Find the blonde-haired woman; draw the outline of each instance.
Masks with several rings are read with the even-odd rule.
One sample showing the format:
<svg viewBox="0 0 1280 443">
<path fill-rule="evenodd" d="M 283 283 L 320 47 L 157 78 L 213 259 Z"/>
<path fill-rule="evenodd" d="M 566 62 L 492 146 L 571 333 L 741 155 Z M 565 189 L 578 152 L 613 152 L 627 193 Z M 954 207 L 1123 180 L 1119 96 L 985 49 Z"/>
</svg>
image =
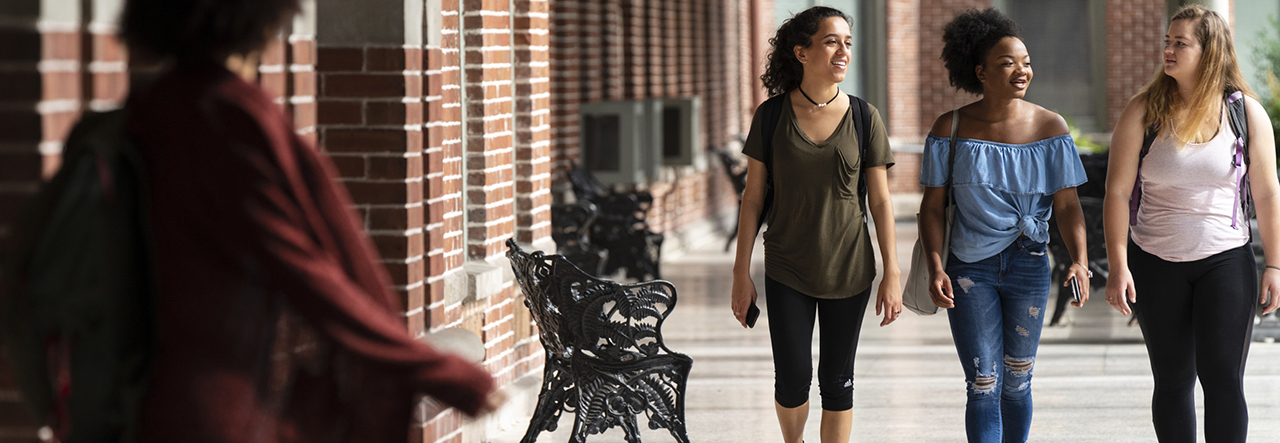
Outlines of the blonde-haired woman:
<svg viewBox="0 0 1280 443">
<path fill-rule="evenodd" d="M 1195 389 L 1197 377 L 1204 390 L 1205 437 L 1208 442 L 1245 442 L 1248 418 L 1242 383 L 1252 321 L 1259 302 L 1269 314 L 1280 306 L 1280 286 L 1280 186 L 1277 182 L 1273 131 L 1268 117 L 1241 75 L 1228 23 L 1219 15 L 1199 5 L 1187 5 L 1173 15 L 1164 41 L 1161 69 L 1127 105 L 1114 131 L 1110 154 L 1104 217 L 1110 273 L 1106 293 L 1107 301 L 1122 314 L 1136 313 L 1144 335 L 1155 380 L 1152 408 L 1154 426 L 1160 442 L 1196 442 Z M 1250 191 L 1256 204 L 1260 233 L 1268 260 L 1259 291 L 1246 204 Z M 1242 99 L 1247 119 L 1247 162 L 1229 118 L 1229 106 Z"/>
</svg>

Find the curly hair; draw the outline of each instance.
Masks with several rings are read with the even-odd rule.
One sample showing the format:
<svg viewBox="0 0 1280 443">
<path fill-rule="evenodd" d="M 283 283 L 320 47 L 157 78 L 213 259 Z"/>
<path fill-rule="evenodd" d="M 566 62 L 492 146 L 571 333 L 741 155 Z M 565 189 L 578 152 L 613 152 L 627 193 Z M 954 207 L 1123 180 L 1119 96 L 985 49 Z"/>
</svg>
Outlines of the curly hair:
<svg viewBox="0 0 1280 443">
<path fill-rule="evenodd" d="M 120 35 L 130 50 L 165 59 L 172 59 L 178 62 L 221 61 L 232 55 L 243 55 L 262 48 L 266 43 L 268 34 L 281 26 L 300 9 L 299 0 L 127 0 L 122 11 Z"/>
<path fill-rule="evenodd" d="M 968 8 L 963 10 L 943 28 L 943 38 L 944 46 L 940 57 L 944 62 L 951 85 L 958 89 L 975 94 L 983 94 L 983 87 L 976 74 L 976 67 L 984 64 L 991 48 L 1002 39 L 1006 37 L 1020 38 L 1019 28 L 1013 20 L 994 8 L 979 10 L 975 8 Z"/>
<path fill-rule="evenodd" d="M 775 36 L 769 39 L 770 49 L 768 53 L 765 73 L 760 77 L 770 96 L 778 95 L 799 87 L 803 74 L 803 65 L 795 58 L 794 47 L 798 46 L 808 48 L 811 44 L 813 35 L 817 33 L 822 22 L 828 18 L 838 17 L 851 24 L 851 19 L 845 14 L 837 9 L 821 6 L 815 6 L 798 13 L 783 23 L 776 32 Z"/>
</svg>

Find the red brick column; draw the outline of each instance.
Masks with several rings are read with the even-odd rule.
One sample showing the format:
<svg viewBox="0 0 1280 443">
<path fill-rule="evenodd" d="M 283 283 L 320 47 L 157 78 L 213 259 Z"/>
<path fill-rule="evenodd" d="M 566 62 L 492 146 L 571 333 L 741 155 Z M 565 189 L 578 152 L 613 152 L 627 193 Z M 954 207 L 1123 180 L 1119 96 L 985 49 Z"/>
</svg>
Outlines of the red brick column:
<svg viewBox="0 0 1280 443">
<path fill-rule="evenodd" d="M 129 79 L 127 55 L 123 44 L 116 35 L 118 31 L 115 24 L 116 17 L 108 17 L 96 18 L 87 28 L 86 38 L 89 50 L 83 54 L 88 60 L 83 71 L 87 77 L 85 97 L 89 109 L 94 110 L 114 109 L 123 105 L 128 93 Z"/>
<path fill-rule="evenodd" d="M 620 0 L 603 0 L 599 2 L 601 7 L 600 14 L 600 43 L 605 52 L 601 60 L 603 64 L 603 75 L 604 98 L 608 100 L 622 100 L 625 96 L 624 90 L 626 71 L 624 60 L 625 56 L 624 43 L 625 30 L 623 26 L 623 15 L 622 4 Z"/>
<path fill-rule="evenodd" d="M 549 8 L 549 0 L 515 0 L 514 5 L 515 70 L 516 134 L 516 241 L 538 248 L 543 245 L 555 247 L 550 238 L 551 170 L 550 154 L 551 146 L 551 115 Z M 543 366 L 545 355 L 538 341 L 536 327 L 531 326 L 530 314 L 523 307 L 523 294 L 518 294 L 511 303 L 514 320 L 514 362 L 511 368 L 515 377 L 530 373 Z"/>
<path fill-rule="evenodd" d="M 425 208 L 426 282 L 427 290 L 426 309 L 430 328 L 463 327 L 480 335 L 482 326 L 479 321 L 464 322 L 464 318 L 475 316 L 457 301 L 468 291 L 463 265 L 465 259 L 464 212 L 463 94 L 462 85 L 462 43 L 459 1 L 443 1 L 441 11 L 426 10 L 425 14 L 441 14 L 439 46 L 428 43 L 423 50 L 426 63 L 424 102 L 425 162 Z M 460 413 L 451 410 L 426 419 L 421 435 L 421 442 L 455 442 L 461 440 L 461 430 L 464 420 Z"/>
<path fill-rule="evenodd" d="M 460 25 L 457 2 L 444 2 L 442 14 L 442 36 L 440 45 L 425 47 L 426 69 L 425 73 L 426 91 L 424 99 L 426 114 L 425 122 L 426 140 L 426 245 L 428 269 L 429 302 L 427 307 L 431 326 L 436 327 L 459 323 L 461 316 L 460 311 L 456 306 L 446 313 L 446 274 L 460 271 L 464 258 L 462 196 L 463 177 L 460 39 L 458 33 Z"/>
<path fill-rule="evenodd" d="M 1160 67 L 1160 49 L 1158 44 L 1165 30 L 1166 4 L 1165 0 L 1108 0 L 1107 5 L 1107 62 L 1107 105 L 1106 128 L 1113 128 L 1125 106 L 1129 101 Z"/>
<path fill-rule="evenodd" d="M 728 11 L 736 11 L 737 22 L 735 26 L 736 37 L 730 40 L 738 43 L 737 62 L 737 72 L 733 74 L 739 79 L 736 92 L 739 105 L 739 114 L 733 117 L 739 122 L 741 134 L 749 132 L 751 119 L 758 104 L 756 97 L 763 88 L 758 76 L 755 72 L 763 59 L 763 53 L 756 54 L 759 46 L 756 40 L 758 35 L 751 19 L 754 6 L 750 4 L 740 5 L 739 2 L 747 2 L 751 0 L 727 0 L 733 7 Z"/>
<path fill-rule="evenodd" d="M 296 132 L 302 137 L 312 143 L 318 143 L 316 93 L 317 95 L 315 63 L 316 55 L 315 37 L 311 34 L 294 33 L 288 37 L 287 68 L 289 79 L 289 84 L 287 89 L 288 101 L 287 107 L 294 120 Z"/>
<path fill-rule="evenodd" d="M 474 9 L 464 9 L 463 51 L 464 63 L 464 105 L 466 109 L 466 138 L 465 151 L 467 231 L 467 260 L 481 260 L 500 255 L 505 249 L 502 242 L 514 233 L 514 126 L 514 90 L 510 26 L 510 3 L 493 2 Z"/>
<path fill-rule="evenodd" d="M 423 306 L 425 290 L 425 259 L 423 225 L 423 183 L 421 83 L 421 50 L 416 48 L 379 46 L 357 47 L 333 47 L 321 45 L 318 50 L 316 73 L 319 82 L 318 101 L 318 129 L 321 143 L 336 165 L 342 182 L 348 188 L 389 271 L 395 288 L 406 301 L 408 324 L 413 334 L 421 334 L 427 327 Z"/>
<path fill-rule="evenodd" d="M 685 93 L 681 88 L 680 75 L 681 64 L 680 41 L 680 10 L 684 2 L 663 1 L 663 13 L 659 33 L 663 59 L 661 63 L 664 67 L 660 81 L 662 85 L 662 92 L 659 96 L 679 96 Z"/>
<path fill-rule="evenodd" d="M 515 69 L 516 187 L 517 241 L 527 244 L 549 239 L 551 226 L 549 208 L 551 201 L 550 186 L 551 180 L 550 149 L 550 82 L 548 16 L 549 2 L 545 0 L 516 0 L 514 37 Z"/>
<path fill-rule="evenodd" d="M 668 95 L 677 96 L 690 96 L 696 93 L 694 85 L 695 81 L 695 47 L 698 43 L 694 34 L 695 13 L 694 8 L 694 2 L 684 1 L 675 1 L 669 7 L 672 14 L 672 19 L 675 25 L 674 29 L 669 29 L 667 33 L 673 37 L 671 44 L 677 57 L 676 65 L 678 93 Z M 678 29 L 678 32 L 670 32 Z"/>
<path fill-rule="evenodd" d="M 465 153 L 466 249 L 467 263 L 464 267 L 475 303 L 468 299 L 462 303 L 464 324 L 476 322 L 481 325 L 481 337 L 486 350 L 483 366 L 490 371 L 501 386 L 510 383 L 517 375 L 513 369 L 519 357 L 515 351 L 514 282 L 499 278 L 505 272 L 499 267 L 508 266 L 502 256 L 506 249 L 504 242 L 515 234 L 515 93 L 511 4 L 500 2 L 476 4 L 468 2 L 462 11 L 463 37 L 464 104 L 466 108 Z M 485 283 L 490 277 L 498 280 Z"/>
<path fill-rule="evenodd" d="M 645 30 L 647 53 L 646 61 L 647 69 L 647 94 L 651 97 L 658 97 L 665 96 L 667 92 L 666 84 L 667 54 L 666 39 L 663 32 L 668 29 L 664 8 L 668 3 L 657 1 L 646 2 L 645 15 Z"/>
<path fill-rule="evenodd" d="M 648 59 L 646 26 L 647 12 L 649 7 L 644 0 L 621 0 L 622 18 L 621 28 L 622 34 L 623 54 L 620 76 L 623 81 L 623 97 L 629 99 L 639 99 L 647 96 L 646 86 L 648 82 Z"/>
<path fill-rule="evenodd" d="M 288 97 L 290 86 L 290 78 L 287 68 L 288 46 L 285 35 L 281 34 L 274 37 L 268 41 L 261 55 L 258 68 L 258 82 L 275 104 L 283 110 L 287 110 Z"/>
<path fill-rule="evenodd" d="M 751 15 L 750 19 L 751 35 L 751 47 L 754 48 L 751 77 L 755 83 L 763 75 L 767 61 L 766 55 L 770 49 L 768 40 L 774 36 L 777 27 L 775 23 L 776 15 L 773 0 L 743 0 L 751 2 Z M 761 82 L 757 88 L 753 88 L 752 101 L 752 110 L 769 97 Z"/>
<path fill-rule="evenodd" d="M 917 137 L 921 135 L 922 127 L 920 112 L 922 65 L 940 64 L 936 57 L 922 54 L 920 29 L 921 25 L 921 0 L 888 0 L 886 3 L 887 35 L 887 52 L 893 59 L 908 60 L 919 60 L 919 63 L 889 63 L 887 67 L 889 107 L 882 111 L 887 119 L 890 136 L 901 137 Z"/>
<path fill-rule="evenodd" d="M 553 181 L 562 181 L 561 172 L 569 170 L 571 163 L 580 159 L 579 134 L 579 104 L 583 101 L 582 70 L 583 58 L 581 30 L 581 3 L 576 0 L 556 0 L 551 4 L 550 25 L 550 41 L 552 49 L 550 56 L 552 115 L 553 122 L 551 131 L 552 150 L 551 154 Z"/>
<path fill-rule="evenodd" d="M 579 47 L 582 55 L 581 74 L 583 81 L 582 99 L 583 103 L 591 103 L 605 100 L 605 84 L 606 78 L 604 74 L 607 42 L 605 36 L 606 30 L 604 26 L 603 8 L 599 0 L 584 0 L 579 3 L 580 12 L 579 19 Z"/>
</svg>

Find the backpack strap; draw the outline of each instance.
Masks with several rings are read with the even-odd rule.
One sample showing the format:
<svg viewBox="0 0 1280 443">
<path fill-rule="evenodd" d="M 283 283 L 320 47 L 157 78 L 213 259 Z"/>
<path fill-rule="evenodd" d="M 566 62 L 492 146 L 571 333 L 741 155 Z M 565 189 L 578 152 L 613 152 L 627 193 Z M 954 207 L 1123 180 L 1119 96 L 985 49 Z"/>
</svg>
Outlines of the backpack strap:
<svg viewBox="0 0 1280 443">
<path fill-rule="evenodd" d="M 1139 162 L 1129 204 L 1130 208 L 1129 217 L 1129 225 L 1134 226 L 1137 222 L 1137 214 L 1141 199 L 1141 171 L 1144 157 L 1148 154 L 1153 143 L 1159 132 L 1159 128 L 1158 123 L 1148 127 L 1145 131 L 1139 158 Z"/>
<path fill-rule="evenodd" d="M 848 93 L 851 107 L 854 113 L 853 119 L 855 126 L 855 131 L 859 138 L 859 160 L 860 170 L 857 190 L 862 211 L 864 224 L 867 223 L 867 197 L 868 191 L 865 172 L 866 168 L 866 159 L 870 141 L 870 133 L 871 121 L 869 105 L 865 100 Z"/>
<path fill-rule="evenodd" d="M 757 229 L 761 228 L 773 211 L 774 189 L 772 178 L 772 144 L 775 130 L 781 115 L 784 93 L 767 99 L 761 106 L 763 111 L 764 120 L 761 127 L 762 143 L 764 154 L 764 163 L 766 167 L 766 190 L 763 203 L 763 207 L 759 217 Z"/>
<path fill-rule="evenodd" d="M 1233 205 L 1232 228 L 1238 229 L 1238 215 L 1243 215 L 1243 219 L 1248 221 L 1251 203 L 1247 170 L 1249 162 L 1248 149 L 1248 127 L 1244 96 L 1242 92 L 1238 90 L 1225 92 L 1225 99 L 1229 124 L 1236 138 L 1234 144 L 1232 163 L 1235 169 L 1237 181 L 1236 185 L 1235 200 Z M 1252 233 L 1250 229 L 1250 241 Z"/>
</svg>

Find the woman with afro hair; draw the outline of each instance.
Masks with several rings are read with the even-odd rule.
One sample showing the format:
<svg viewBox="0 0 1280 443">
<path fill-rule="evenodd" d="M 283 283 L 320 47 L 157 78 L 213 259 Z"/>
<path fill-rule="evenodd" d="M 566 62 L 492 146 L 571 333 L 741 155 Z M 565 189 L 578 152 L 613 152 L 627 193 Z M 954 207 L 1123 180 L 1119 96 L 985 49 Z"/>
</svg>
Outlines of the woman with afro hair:
<svg viewBox="0 0 1280 443">
<path fill-rule="evenodd" d="M 966 430 L 969 442 L 1026 442 L 1032 417 L 1031 380 L 1051 279 L 1047 253 L 1048 218 L 1056 212 L 1062 236 L 1074 261 L 1062 285 L 1077 279 L 1081 293 L 1080 307 L 1088 298 L 1084 218 L 1074 188 L 1087 180 L 1066 122 L 1061 116 L 1023 99 L 1033 77 L 1031 58 L 1014 22 L 995 9 L 966 9 L 944 27 L 942 57 L 952 86 L 980 96 L 979 100 L 938 117 L 927 137 L 920 181 L 925 189 L 920 211 L 920 234 L 929 261 L 930 293 L 936 306 L 947 308 L 951 330 L 967 383 Z M 950 251 L 942 249 L 947 186 L 951 187 L 957 207 L 951 231 Z"/>
<path fill-rule="evenodd" d="M 774 36 L 763 81 L 773 97 L 756 111 L 744 149 L 749 159 L 747 185 L 743 198 L 732 291 L 732 311 L 745 328 L 749 307 L 754 305 L 757 295 L 749 267 L 769 176 L 776 192 L 764 237 L 766 278 L 765 293 L 775 371 L 775 407 L 785 443 L 801 443 L 807 414 L 812 368 L 811 342 L 816 319 L 820 328 L 818 377 L 822 404 L 821 441 L 825 443 L 848 442 L 851 430 L 854 353 L 876 272 L 871 241 L 858 183 L 865 178 L 868 210 L 876 223 L 884 276 L 876 296 L 876 314 L 884 314 L 881 327 L 894 321 L 901 313 L 900 273 L 896 259 L 894 221 L 886 171 L 893 161 L 884 126 L 874 106 L 863 108 L 857 99 L 840 91 L 838 85 L 854 57 L 849 18 L 839 11 L 828 7 L 812 7 L 785 21 Z M 860 146 L 855 114 L 866 117 L 867 146 Z M 768 143 L 772 154 L 766 154 L 765 120 L 776 117 Z M 766 109 L 779 110 L 766 118 Z"/>
<path fill-rule="evenodd" d="M 1113 134 L 1104 204 L 1104 219 L 1110 272 L 1106 289 L 1106 301 L 1125 315 L 1135 313 L 1144 336 L 1153 374 L 1152 417 L 1157 438 L 1161 442 L 1197 442 L 1195 386 L 1198 379 L 1203 390 L 1204 442 L 1246 442 L 1249 417 L 1242 385 L 1252 326 L 1260 303 L 1265 315 L 1280 308 L 1280 218 L 1280 196 L 1271 120 L 1244 80 L 1235 52 L 1229 24 L 1222 16 L 1199 5 L 1187 5 L 1173 15 L 1164 38 L 1160 65 L 1151 79 L 1131 100 L 1122 113 Z M 1251 193 L 1256 206 L 1258 228 L 1266 258 L 1260 285 L 1246 204 Z M 1243 107 L 1248 133 L 1235 134 L 1227 104 Z"/>
</svg>

